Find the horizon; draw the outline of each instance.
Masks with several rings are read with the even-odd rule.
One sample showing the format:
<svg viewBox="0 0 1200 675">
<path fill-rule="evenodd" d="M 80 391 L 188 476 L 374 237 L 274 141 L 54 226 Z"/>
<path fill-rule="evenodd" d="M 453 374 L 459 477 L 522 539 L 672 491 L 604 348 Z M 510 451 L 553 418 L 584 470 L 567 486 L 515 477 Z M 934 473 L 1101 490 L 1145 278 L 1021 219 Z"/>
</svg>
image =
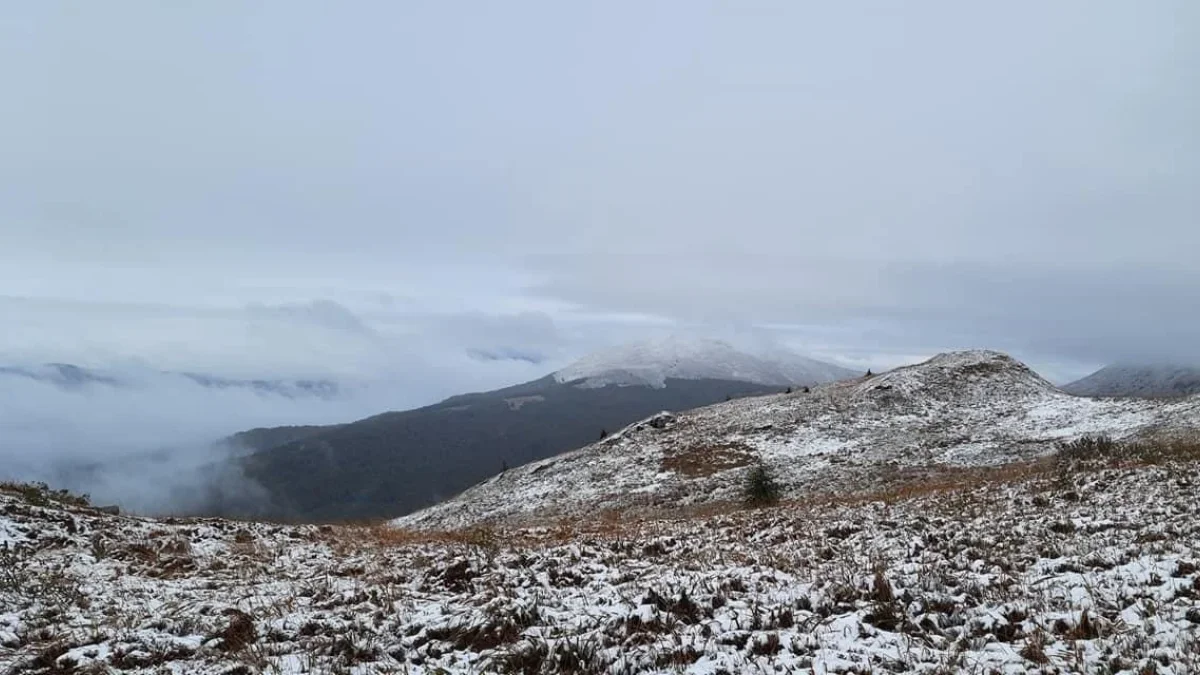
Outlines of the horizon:
<svg viewBox="0 0 1200 675">
<path fill-rule="evenodd" d="M 0 23 L 0 69 L 11 104 L 0 109 L 0 316 L 0 361 L 212 374 L 235 379 L 327 379 L 372 385 L 365 394 L 330 401 L 273 399 L 168 386 L 87 399 L 0 382 L 0 464 L 52 463 L 64 455 L 108 457 L 173 443 L 188 447 L 187 467 L 207 459 L 205 440 L 240 428 L 343 421 L 537 379 L 603 347 L 675 333 L 726 338 L 745 348 L 780 348 L 856 370 L 884 370 L 956 349 L 984 347 L 1009 353 L 1059 385 L 1121 362 L 1200 363 L 1200 316 L 1187 310 L 1199 295 L 1200 98 L 1191 83 L 1200 67 L 1200 4 L 1179 0 L 1137 6 L 1119 2 L 1012 3 L 984 7 L 941 0 L 902 8 L 786 3 L 559 3 L 537 0 L 508 5 L 270 2 L 250 6 L 87 4 L 47 1 L 12 7 Z"/>
<path fill-rule="evenodd" d="M 48 2 L 17 9 L 0 30 L 11 56 L 0 66 L 16 103 L 0 113 L 6 152 L 0 216 L 0 312 L 11 318 L 0 351 L 20 360 L 77 362 L 142 359 L 160 368 L 266 374 L 320 366 L 335 372 L 418 372 L 405 378 L 413 391 L 509 367 L 462 357 L 462 352 L 562 357 L 668 330 L 756 333 L 823 359 L 877 367 L 891 360 L 983 344 L 1073 374 L 1119 360 L 1200 361 L 1200 319 L 1183 310 L 1200 289 L 1194 184 L 1200 181 L 1199 97 L 1183 95 L 1200 60 L 1200 40 L 1185 39 L 1200 11 L 1193 3 L 1088 3 L 1084 17 L 1071 6 L 1018 3 L 987 9 L 939 1 L 900 12 L 765 3 L 757 8 L 671 2 L 633 13 L 631 4 L 567 7 L 540 1 L 464 14 L 439 4 L 367 3 L 339 10 L 303 2 L 244 8 L 81 7 Z"/>
</svg>

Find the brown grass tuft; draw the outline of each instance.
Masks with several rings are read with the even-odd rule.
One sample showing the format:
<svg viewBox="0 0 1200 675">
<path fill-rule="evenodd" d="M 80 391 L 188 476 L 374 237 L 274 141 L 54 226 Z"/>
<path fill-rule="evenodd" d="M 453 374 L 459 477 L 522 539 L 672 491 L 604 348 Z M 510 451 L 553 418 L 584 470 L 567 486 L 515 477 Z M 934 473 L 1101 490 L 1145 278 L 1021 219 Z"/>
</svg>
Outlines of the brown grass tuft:
<svg viewBox="0 0 1200 675">
<path fill-rule="evenodd" d="M 749 447 L 741 443 L 728 443 L 715 445 L 695 446 L 663 458 L 661 462 L 662 469 L 675 472 L 689 478 L 704 477 L 725 471 L 750 465 L 755 462 L 756 456 Z"/>
</svg>

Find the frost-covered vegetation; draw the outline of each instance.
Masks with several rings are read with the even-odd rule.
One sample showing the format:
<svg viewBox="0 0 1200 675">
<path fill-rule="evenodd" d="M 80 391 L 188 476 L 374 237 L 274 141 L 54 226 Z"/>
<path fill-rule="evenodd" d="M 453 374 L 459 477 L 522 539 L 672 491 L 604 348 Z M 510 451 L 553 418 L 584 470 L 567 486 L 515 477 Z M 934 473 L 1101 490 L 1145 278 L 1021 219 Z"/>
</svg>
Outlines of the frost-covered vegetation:
<svg viewBox="0 0 1200 675">
<path fill-rule="evenodd" d="M 1158 434 L 1200 432 L 1200 396 L 1177 400 L 1089 399 L 1066 394 L 1013 358 L 993 350 L 945 353 L 923 363 L 866 378 L 814 387 L 807 391 L 740 399 L 682 413 L 657 415 L 621 430 L 586 448 L 515 468 L 434 507 L 398 519 L 397 525 L 437 530 L 491 523 L 533 522 L 561 516 L 579 517 L 608 507 L 622 511 L 667 512 L 681 507 L 737 500 L 747 468 L 762 463 L 772 472 L 784 497 L 843 494 L 897 482 L 906 483 L 948 469 L 999 465 L 1049 456 L 1061 443 L 1103 434 L 1122 441 Z"/>
<path fill-rule="evenodd" d="M 629 520 L 616 512 L 522 529 L 419 533 L 384 527 L 296 527 L 217 520 L 152 520 L 103 514 L 71 500 L 45 500 L 9 485 L 0 494 L 0 672 L 27 673 L 678 673 L 1200 673 L 1200 452 L 1194 444 L 1126 445 L 1091 439 L 1039 460 L 988 468 L 964 468 L 856 494 L 749 510 L 733 502 L 672 519 Z"/>
</svg>

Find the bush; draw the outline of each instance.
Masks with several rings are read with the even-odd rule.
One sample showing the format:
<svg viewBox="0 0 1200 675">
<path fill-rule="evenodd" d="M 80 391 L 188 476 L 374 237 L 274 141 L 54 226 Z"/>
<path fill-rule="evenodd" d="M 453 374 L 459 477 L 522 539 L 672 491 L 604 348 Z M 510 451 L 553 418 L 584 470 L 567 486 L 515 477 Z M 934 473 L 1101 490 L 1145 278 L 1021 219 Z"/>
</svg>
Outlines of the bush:
<svg viewBox="0 0 1200 675">
<path fill-rule="evenodd" d="M 1093 436 L 1085 435 L 1075 440 L 1059 443 L 1059 453 L 1062 457 L 1070 459 L 1097 459 L 1116 455 L 1120 449 L 1120 445 L 1108 436 L 1104 435 Z"/>
<path fill-rule="evenodd" d="M 18 494 L 31 506 L 45 507 L 56 503 L 71 506 L 90 507 L 90 498 L 87 494 L 77 495 L 65 489 L 52 489 L 45 482 L 31 483 L 6 482 L 0 482 L 0 490 Z"/>
<path fill-rule="evenodd" d="M 743 490 L 743 500 L 746 505 L 752 507 L 759 507 L 772 505 L 779 501 L 781 490 L 770 470 L 760 461 L 753 466 L 747 475 Z"/>
</svg>

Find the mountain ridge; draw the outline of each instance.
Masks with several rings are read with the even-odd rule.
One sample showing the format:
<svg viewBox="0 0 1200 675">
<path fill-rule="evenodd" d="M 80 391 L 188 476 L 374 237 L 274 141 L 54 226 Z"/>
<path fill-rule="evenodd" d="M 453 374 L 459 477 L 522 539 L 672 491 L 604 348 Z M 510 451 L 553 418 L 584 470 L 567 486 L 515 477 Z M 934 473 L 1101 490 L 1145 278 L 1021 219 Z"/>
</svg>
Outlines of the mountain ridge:
<svg viewBox="0 0 1200 675">
<path fill-rule="evenodd" d="M 312 397 L 326 399 L 336 398 L 343 393 L 343 386 L 331 379 L 309 378 L 286 379 L 282 378 L 234 378 L 190 371 L 143 370 L 132 376 L 65 363 L 45 363 L 33 365 L 10 365 L 0 366 L 0 377 L 15 377 L 47 384 L 66 390 L 73 391 L 92 386 L 135 388 L 142 386 L 146 377 L 161 377 L 207 389 L 244 389 L 262 395 L 275 395 L 291 398 Z"/>
<path fill-rule="evenodd" d="M 832 375 L 851 373 L 830 365 L 828 370 L 813 372 L 810 360 L 797 355 L 773 361 L 738 352 L 725 342 L 671 339 L 608 350 L 601 359 L 586 357 L 572 366 L 535 380 L 487 392 L 460 394 L 423 408 L 386 412 L 325 429 L 257 430 L 238 439 L 253 446 L 238 461 L 246 474 L 273 495 L 265 514 L 279 518 L 334 520 L 397 516 L 445 499 L 499 472 L 577 448 L 623 426 L 661 410 L 681 411 L 728 399 L 778 392 L 790 386 L 811 386 Z M 641 368 L 643 377 L 623 380 L 611 377 L 614 370 L 626 372 Z M 707 368 L 699 361 L 716 352 L 725 360 L 715 368 Z M 640 354 L 633 363 L 613 359 L 623 351 Z M 751 364 L 759 370 L 732 371 L 728 363 Z M 580 364 L 602 364 L 601 368 L 581 369 Z M 267 445 L 272 438 L 283 438 L 283 444 Z M 734 379 L 708 377 L 715 374 L 741 377 Z M 682 370 L 674 356 L 684 353 Z M 786 370 L 789 363 L 804 366 Z"/>
<path fill-rule="evenodd" d="M 1063 386 L 1063 390 L 1073 394 L 1084 396 L 1176 397 L 1200 393 L 1200 365 L 1118 363 L 1103 367 L 1087 376 Z"/>
<path fill-rule="evenodd" d="M 874 376 L 814 387 L 811 391 L 730 401 L 682 413 L 653 415 L 590 446 L 515 469 L 471 488 L 452 500 L 393 521 L 399 527 L 450 529 L 485 523 L 566 517 L 584 512 L 668 509 L 737 498 L 741 474 L 760 461 L 776 473 L 789 496 L 853 490 L 899 472 L 936 471 L 946 467 L 994 465 L 1046 455 L 1060 443 L 1089 434 L 1107 434 L 1119 439 L 1167 429 L 1200 429 L 1200 397 L 1173 402 L 1079 398 L 1061 391 L 1023 364 L 1000 352 L 976 350 L 941 354 L 928 361 Z"/>
</svg>

